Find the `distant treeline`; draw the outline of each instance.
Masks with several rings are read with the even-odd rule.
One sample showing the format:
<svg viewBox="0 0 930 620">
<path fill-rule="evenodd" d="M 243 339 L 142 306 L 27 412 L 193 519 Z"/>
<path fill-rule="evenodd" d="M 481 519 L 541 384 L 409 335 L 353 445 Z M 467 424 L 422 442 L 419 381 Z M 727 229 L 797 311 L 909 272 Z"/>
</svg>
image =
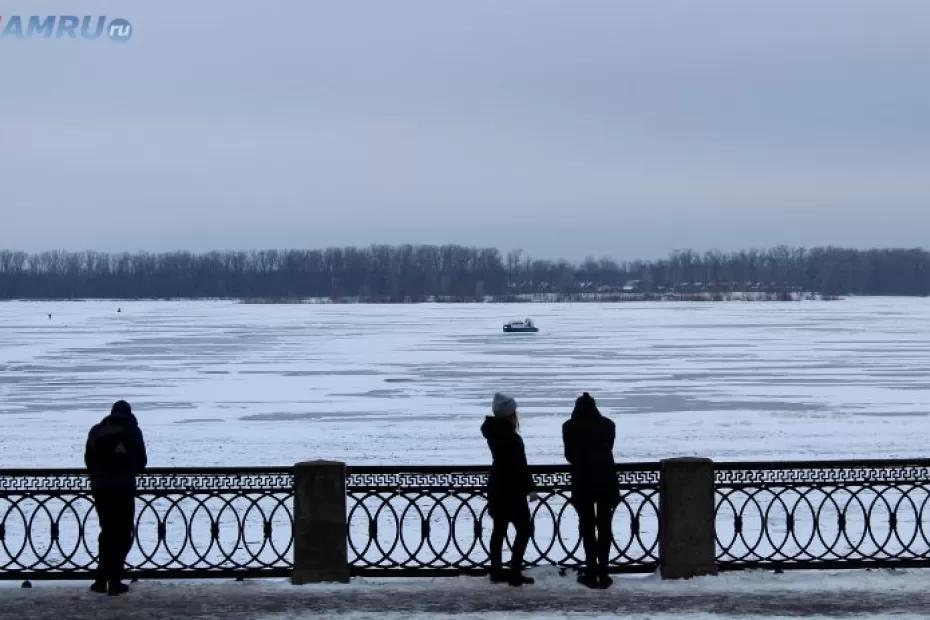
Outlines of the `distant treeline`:
<svg viewBox="0 0 930 620">
<path fill-rule="evenodd" d="M 81 298 L 198 298 L 211 297 L 268 299 L 319 297 L 395 301 L 420 301 L 430 298 L 486 299 L 533 293 L 572 293 L 626 291 L 650 294 L 704 291 L 781 290 L 808 291 L 829 295 L 930 295 L 930 252 L 920 249 L 775 248 L 732 252 L 678 250 L 663 260 L 619 262 L 590 258 L 580 263 L 534 259 L 517 250 L 503 254 L 496 249 L 455 246 L 374 246 L 363 248 L 348 247 L 317 250 L 278 250 L 144 253 L 117 253 L 52 251 L 37 253 L 0 251 L 0 299 Z"/>
</svg>

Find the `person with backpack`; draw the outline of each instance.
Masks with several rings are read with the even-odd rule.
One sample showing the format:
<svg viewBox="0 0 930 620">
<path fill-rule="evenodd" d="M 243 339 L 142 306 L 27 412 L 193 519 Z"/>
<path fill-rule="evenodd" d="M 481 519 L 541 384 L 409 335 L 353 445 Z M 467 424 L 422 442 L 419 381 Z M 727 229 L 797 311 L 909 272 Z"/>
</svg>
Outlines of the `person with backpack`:
<svg viewBox="0 0 930 620">
<path fill-rule="evenodd" d="M 579 582 L 591 588 L 607 588 L 613 583 L 608 574 L 608 565 L 612 540 L 612 521 L 613 513 L 620 500 L 620 489 L 612 451 L 615 438 L 615 424 L 601 414 L 589 393 L 584 392 L 575 402 L 571 417 L 562 427 L 565 456 L 571 467 L 571 501 L 578 515 L 580 532 L 585 554 L 585 568 L 579 575 Z"/>
<path fill-rule="evenodd" d="M 490 578 L 493 583 L 508 583 L 513 586 L 533 584 L 535 580 L 522 574 L 524 553 L 533 530 L 528 498 L 535 499 L 535 485 L 528 467 L 523 440 L 518 432 L 517 404 L 513 398 L 497 392 L 492 401 L 492 416 L 487 416 L 480 429 L 487 442 L 493 459 L 487 483 L 488 511 L 493 521 L 489 550 L 491 569 Z M 505 572 L 502 565 L 502 552 L 503 544 L 510 522 L 515 526 L 516 534 L 512 547 L 510 570 Z"/>
<path fill-rule="evenodd" d="M 129 588 L 122 581 L 125 559 L 131 549 L 135 512 L 136 475 L 147 466 L 147 456 L 143 437 L 129 403 L 120 399 L 111 407 L 111 413 L 89 431 L 84 458 L 90 477 L 92 495 L 100 526 L 98 542 L 98 566 L 96 578 L 90 589 L 95 592 L 108 594 L 114 596 L 127 592 Z"/>
</svg>

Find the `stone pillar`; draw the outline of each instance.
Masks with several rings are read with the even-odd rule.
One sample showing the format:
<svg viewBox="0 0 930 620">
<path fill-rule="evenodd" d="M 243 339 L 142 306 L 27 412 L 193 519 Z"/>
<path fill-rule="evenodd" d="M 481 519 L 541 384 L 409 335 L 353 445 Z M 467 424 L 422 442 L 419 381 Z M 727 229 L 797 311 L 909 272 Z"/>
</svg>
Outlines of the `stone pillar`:
<svg viewBox="0 0 930 620">
<path fill-rule="evenodd" d="M 661 461 L 660 486 L 660 540 L 659 560 L 661 576 L 665 579 L 688 578 L 703 575 L 716 574 L 715 549 L 715 520 L 714 471 L 713 460 L 701 458 L 674 458 Z"/>
<path fill-rule="evenodd" d="M 300 584 L 333 581 L 344 582 L 349 581 L 349 573 L 347 549 L 346 482 L 345 463 L 329 461 L 309 461 L 296 464 L 294 470 L 294 520 L 293 527 L 294 549 L 294 568 L 292 574 L 292 584 Z"/>
</svg>

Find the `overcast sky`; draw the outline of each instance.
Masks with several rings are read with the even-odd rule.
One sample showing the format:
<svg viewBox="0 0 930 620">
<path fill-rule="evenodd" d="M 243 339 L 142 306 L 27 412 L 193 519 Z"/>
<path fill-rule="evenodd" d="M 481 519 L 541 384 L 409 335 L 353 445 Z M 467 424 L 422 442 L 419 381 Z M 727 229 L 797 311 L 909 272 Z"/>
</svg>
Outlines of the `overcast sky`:
<svg viewBox="0 0 930 620">
<path fill-rule="evenodd" d="M 930 223 L 930 2 L 888 0 L 666 1 L 662 0 L 256 1 L 207 0 L 195 2 L 1 2 L 0 31 L 9 16 L 60 13 L 128 18 L 135 28 L 130 42 L 0 39 L 0 247 L 123 250 L 209 249 L 450 242 L 526 250 L 539 257 L 657 257 L 675 248 L 720 249 L 775 245 L 926 246 Z"/>
</svg>

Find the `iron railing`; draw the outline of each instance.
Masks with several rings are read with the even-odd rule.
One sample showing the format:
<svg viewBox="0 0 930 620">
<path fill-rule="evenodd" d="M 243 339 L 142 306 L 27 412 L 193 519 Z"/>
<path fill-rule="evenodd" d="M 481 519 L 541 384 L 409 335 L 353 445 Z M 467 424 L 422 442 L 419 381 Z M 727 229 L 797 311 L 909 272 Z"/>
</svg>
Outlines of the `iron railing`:
<svg viewBox="0 0 930 620">
<path fill-rule="evenodd" d="M 138 577 L 285 576 L 292 570 L 293 478 L 290 468 L 175 468 L 149 470 L 138 476 L 134 541 L 126 562 L 129 575 Z M 86 578 L 96 566 L 98 525 L 88 479 L 83 470 L 0 470 L 0 579 L 51 579 Z"/>
<path fill-rule="evenodd" d="M 768 568 L 841 568 L 930 566 L 930 542 L 926 519 L 930 517 L 930 460 L 861 460 L 842 461 L 715 463 L 717 560 L 719 569 Z"/>
<path fill-rule="evenodd" d="M 479 573 L 488 569 L 488 546 L 492 523 L 488 515 L 485 489 L 487 466 L 461 467 L 349 467 L 347 474 L 347 502 L 349 561 L 352 574 L 408 574 Z M 621 502 L 614 514 L 611 569 L 616 572 L 652 572 L 658 567 L 659 463 L 617 465 L 621 487 Z M 532 470 L 540 501 L 530 505 L 535 529 L 524 559 L 529 566 L 554 565 L 565 568 L 577 566 L 583 562 L 576 514 L 569 501 L 570 474 L 567 466 L 533 466 Z"/>
<path fill-rule="evenodd" d="M 715 463 L 717 566 L 722 570 L 750 568 L 834 568 L 930 566 L 930 461 L 914 460 Z M 287 576 L 293 568 L 293 473 L 290 467 L 152 469 L 139 476 L 134 541 L 127 563 L 130 574 L 138 577 Z M 491 521 L 487 514 L 485 466 L 387 467 L 348 467 L 346 480 L 347 544 L 350 571 L 357 575 L 413 575 L 475 573 L 487 571 Z M 86 474 L 81 470 L 0 470 L 0 579 L 87 578 L 95 567 L 98 526 Z M 660 463 L 618 464 L 622 499 L 613 516 L 612 572 L 653 572 L 659 564 Z M 583 560 L 576 515 L 570 503 L 570 473 L 566 466 L 532 466 L 540 501 L 531 505 L 535 530 L 525 557 L 529 566 L 577 567 Z"/>
</svg>

